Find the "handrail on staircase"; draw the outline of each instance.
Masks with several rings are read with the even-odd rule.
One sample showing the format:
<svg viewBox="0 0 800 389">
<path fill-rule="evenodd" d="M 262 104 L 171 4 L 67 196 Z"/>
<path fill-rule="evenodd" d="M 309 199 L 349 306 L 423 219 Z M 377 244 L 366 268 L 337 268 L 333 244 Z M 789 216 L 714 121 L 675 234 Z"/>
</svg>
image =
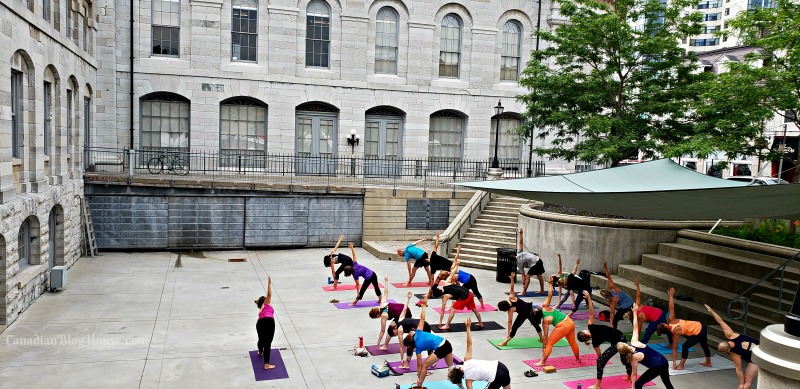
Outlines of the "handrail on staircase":
<svg viewBox="0 0 800 389">
<path fill-rule="evenodd" d="M 749 299 L 747 296 L 750 292 L 764 281 L 773 276 L 776 272 L 780 271 L 780 284 L 778 296 L 778 312 L 782 312 L 782 297 L 784 282 L 785 268 L 792 262 L 799 259 L 800 255 L 800 251 L 765 275 L 742 292 L 730 301 L 727 308 L 727 316 L 733 320 L 743 320 L 743 327 L 742 334 L 746 334 L 749 303 Z M 742 307 L 740 315 L 734 315 L 733 308 L 736 303 L 740 303 Z"/>
<path fill-rule="evenodd" d="M 490 197 L 489 192 L 481 191 L 477 191 L 443 233 L 440 234 L 440 244 L 444 244 L 443 256 L 447 257 L 453 247 L 458 244 L 463 234 L 472 224 L 489 201 Z"/>
</svg>

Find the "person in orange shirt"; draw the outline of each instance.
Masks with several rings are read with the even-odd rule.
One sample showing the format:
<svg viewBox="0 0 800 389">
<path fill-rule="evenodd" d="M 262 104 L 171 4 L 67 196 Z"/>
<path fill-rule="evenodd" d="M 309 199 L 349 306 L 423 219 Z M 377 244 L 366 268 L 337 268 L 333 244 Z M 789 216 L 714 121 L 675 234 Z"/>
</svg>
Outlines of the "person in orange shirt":
<svg viewBox="0 0 800 389">
<path fill-rule="evenodd" d="M 669 298 L 669 315 L 668 322 L 659 324 L 657 331 L 659 335 L 670 333 L 673 339 L 672 346 L 672 365 L 674 370 L 683 370 L 688 357 L 689 349 L 694 345 L 699 343 L 703 349 L 706 359 L 705 363 L 701 363 L 702 366 L 712 367 L 710 350 L 708 346 L 707 327 L 700 322 L 694 321 L 683 320 L 675 318 L 674 296 L 675 290 L 673 287 L 668 290 Z M 686 339 L 682 347 L 680 364 L 676 364 L 679 335 L 683 335 Z"/>
</svg>

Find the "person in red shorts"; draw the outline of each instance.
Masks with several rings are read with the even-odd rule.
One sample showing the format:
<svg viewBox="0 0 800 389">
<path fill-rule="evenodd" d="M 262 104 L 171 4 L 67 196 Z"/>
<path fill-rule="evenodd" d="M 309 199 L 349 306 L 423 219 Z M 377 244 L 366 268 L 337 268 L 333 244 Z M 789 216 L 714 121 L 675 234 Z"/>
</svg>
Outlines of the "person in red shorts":
<svg viewBox="0 0 800 389">
<path fill-rule="evenodd" d="M 430 292 L 434 298 L 442 297 L 442 304 L 440 314 L 439 328 L 443 330 L 447 330 L 454 317 L 456 311 L 465 309 L 474 312 L 478 320 L 478 327 L 482 328 L 483 324 L 480 314 L 477 309 L 472 292 L 458 284 L 458 273 L 460 246 L 458 245 L 453 267 L 448 277 L 443 278 L 441 273 Z M 447 301 L 453 299 L 450 310 L 450 314 L 446 325 L 442 324 Z M 442 286 L 438 285 L 440 281 L 445 281 Z"/>
</svg>

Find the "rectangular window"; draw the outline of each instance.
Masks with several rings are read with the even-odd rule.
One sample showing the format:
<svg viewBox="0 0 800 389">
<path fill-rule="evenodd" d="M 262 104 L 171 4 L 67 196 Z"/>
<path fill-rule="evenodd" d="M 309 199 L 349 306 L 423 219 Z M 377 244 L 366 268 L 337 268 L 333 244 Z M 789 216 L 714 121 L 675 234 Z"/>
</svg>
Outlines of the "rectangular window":
<svg viewBox="0 0 800 389">
<path fill-rule="evenodd" d="M 423 230 L 444 229 L 448 227 L 449 223 L 449 200 L 407 200 L 406 217 L 406 229 Z"/>
<path fill-rule="evenodd" d="M 730 15 L 730 8 L 725 8 L 725 14 L 726 16 Z"/>
<path fill-rule="evenodd" d="M 84 13 L 83 22 L 83 49 L 88 52 L 89 50 L 88 44 L 89 40 L 89 30 L 88 26 L 89 22 L 89 15 L 87 11 L 86 7 L 83 7 L 83 15 Z"/>
<path fill-rule="evenodd" d="M 84 97 L 84 150 L 88 150 L 91 146 L 90 140 L 91 136 L 91 99 L 88 97 Z"/>
<path fill-rule="evenodd" d="M 66 20 L 65 33 L 67 38 L 71 38 L 72 34 L 72 13 L 70 4 L 72 0 L 62 0 L 64 1 L 65 9 Z"/>
<path fill-rule="evenodd" d="M 718 45 L 719 41 L 718 38 L 710 38 L 708 39 L 691 39 L 689 45 L 692 46 L 696 47 L 713 46 Z"/>
<path fill-rule="evenodd" d="M 458 78 L 460 74 L 461 34 L 460 26 L 441 26 L 442 30 L 440 42 L 439 76 L 443 77 Z"/>
<path fill-rule="evenodd" d="M 232 11 L 232 60 L 237 61 L 257 61 L 258 20 L 258 16 L 257 4 L 255 0 L 234 0 Z"/>
<path fill-rule="evenodd" d="M 222 158 L 220 162 L 223 166 L 244 166 L 251 167 L 259 160 L 251 157 L 258 156 L 263 156 L 265 152 L 266 126 L 266 108 L 246 101 L 240 101 L 221 105 L 220 154 L 234 156 L 230 158 Z"/>
<path fill-rule="evenodd" d="M 706 26 L 704 27 L 703 28 L 702 33 L 707 34 L 711 34 L 720 30 L 720 26 Z"/>
<path fill-rule="evenodd" d="M 43 86 L 44 102 L 43 100 L 44 116 L 44 127 L 43 131 L 44 141 L 44 155 L 50 155 L 51 138 L 52 110 L 52 90 L 51 83 L 45 81 Z"/>
<path fill-rule="evenodd" d="M 142 139 L 141 143 L 143 148 L 153 150 L 180 151 L 189 151 L 189 104 L 185 102 L 172 100 L 146 100 L 141 103 L 142 114 L 141 119 Z"/>
<path fill-rule="evenodd" d="M 47 21 L 51 21 L 51 0 L 43 0 L 42 7 L 43 14 L 43 18 Z"/>
<path fill-rule="evenodd" d="M 330 39 L 330 15 L 326 13 L 317 11 L 313 13 L 309 12 L 306 19 L 306 67 L 321 67 L 325 68 L 329 67 Z"/>
<path fill-rule="evenodd" d="M 66 121 L 67 150 L 68 154 L 72 152 L 72 123 L 73 118 L 72 107 L 72 102 L 73 94 L 72 90 L 67 90 L 66 103 L 66 114 L 67 112 Z"/>
<path fill-rule="evenodd" d="M 11 118 L 12 148 L 12 157 L 17 158 L 21 157 L 21 107 L 21 97 L 22 73 L 12 70 L 11 73 Z"/>
<path fill-rule="evenodd" d="M 500 79 L 504 81 L 517 81 L 519 77 L 521 36 L 521 28 L 515 26 L 513 27 L 505 28 L 502 37 L 501 72 Z"/>
<path fill-rule="evenodd" d="M 152 53 L 156 55 L 161 55 L 178 57 L 180 52 L 179 40 L 180 30 L 180 0 L 153 0 L 152 5 Z"/>
<path fill-rule="evenodd" d="M 718 13 L 709 13 L 711 14 L 707 14 L 703 15 L 703 20 L 706 21 L 714 21 L 719 20 L 720 16 L 720 14 Z"/>
<path fill-rule="evenodd" d="M 375 69 L 375 73 L 390 74 L 397 74 L 398 42 L 398 15 L 393 11 L 385 8 L 380 11 L 376 20 Z"/>
</svg>

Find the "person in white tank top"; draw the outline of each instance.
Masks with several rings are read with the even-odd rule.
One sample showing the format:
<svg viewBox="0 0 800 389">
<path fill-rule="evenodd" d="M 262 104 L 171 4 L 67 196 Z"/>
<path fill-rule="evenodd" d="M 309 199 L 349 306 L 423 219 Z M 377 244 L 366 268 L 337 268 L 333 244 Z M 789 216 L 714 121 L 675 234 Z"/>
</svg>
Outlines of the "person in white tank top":
<svg viewBox="0 0 800 389">
<path fill-rule="evenodd" d="M 467 330 L 466 342 L 467 344 L 463 364 L 455 367 L 448 372 L 448 379 L 453 383 L 459 385 L 464 381 L 467 389 L 473 389 L 473 381 L 483 381 L 488 383 L 487 389 L 511 389 L 509 371 L 503 363 L 496 360 L 478 360 L 472 358 L 472 340 L 470 327 L 471 323 L 469 317 L 465 322 Z"/>
</svg>

